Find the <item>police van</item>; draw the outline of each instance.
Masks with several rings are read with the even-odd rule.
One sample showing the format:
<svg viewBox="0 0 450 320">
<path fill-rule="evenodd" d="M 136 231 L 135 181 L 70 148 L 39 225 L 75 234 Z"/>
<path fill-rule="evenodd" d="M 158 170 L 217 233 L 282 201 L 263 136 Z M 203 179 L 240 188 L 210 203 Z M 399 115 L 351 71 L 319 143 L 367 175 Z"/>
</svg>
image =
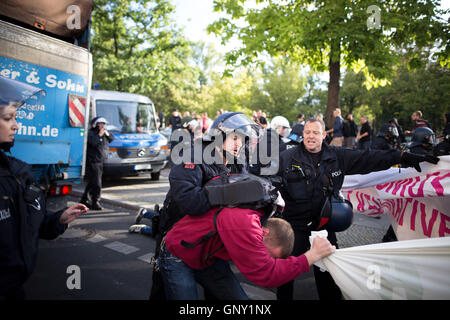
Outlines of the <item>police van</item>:
<svg viewBox="0 0 450 320">
<path fill-rule="evenodd" d="M 108 122 L 104 128 L 114 136 L 114 141 L 110 143 L 109 148 L 108 157 L 104 164 L 104 170 L 103 175 L 109 177 L 114 177 L 136 175 L 149 172 L 152 180 L 159 180 L 161 170 L 167 165 L 169 152 L 168 141 L 158 130 L 157 123 L 157 117 L 154 104 L 148 97 L 141 95 L 114 91 L 96 90 L 91 90 L 91 119 L 97 116 L 103 116 Z"/>
</svg>

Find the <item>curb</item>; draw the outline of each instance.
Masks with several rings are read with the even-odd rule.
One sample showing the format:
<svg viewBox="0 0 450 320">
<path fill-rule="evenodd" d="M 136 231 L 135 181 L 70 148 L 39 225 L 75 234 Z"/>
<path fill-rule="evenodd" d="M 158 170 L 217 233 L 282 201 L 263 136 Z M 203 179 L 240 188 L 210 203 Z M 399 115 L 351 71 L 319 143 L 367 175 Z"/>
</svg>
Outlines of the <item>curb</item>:
<svg viewBox="0 0 450 320">
<path fill-rule="evenodd" d="M 105 204 L 110 204 L 108 205 L 116 206 L 133 211 L 138 211 L 141 207 L 141 206 L 120 201 L 105 198 L 101 198 L 101 202 Z M 72 191 L 71 195 L 73 196 L 81 199 L 83 192 L 81 191 L 72 189 Z"/>
</svg>

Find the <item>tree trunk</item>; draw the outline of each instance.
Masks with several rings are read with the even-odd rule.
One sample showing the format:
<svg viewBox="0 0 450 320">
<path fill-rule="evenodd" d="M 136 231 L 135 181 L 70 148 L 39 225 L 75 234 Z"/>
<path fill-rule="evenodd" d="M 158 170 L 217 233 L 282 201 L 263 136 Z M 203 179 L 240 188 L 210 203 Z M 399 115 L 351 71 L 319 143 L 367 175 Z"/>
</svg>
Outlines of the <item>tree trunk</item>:
<svg viewBox="0 0 450 320">
<path fill-rule="evenodd" d="M 339 42 L 335 43 L 331 45 L 331 49 L 329 57 L 329 72 L 328 95 L 328 100 L 326 112 L 326 123 L 329 128 L 332 128 L 334 123 L 333 113 L 334 109 L 339 107 L 340 75 L 340 47 Z"/>
</svg>

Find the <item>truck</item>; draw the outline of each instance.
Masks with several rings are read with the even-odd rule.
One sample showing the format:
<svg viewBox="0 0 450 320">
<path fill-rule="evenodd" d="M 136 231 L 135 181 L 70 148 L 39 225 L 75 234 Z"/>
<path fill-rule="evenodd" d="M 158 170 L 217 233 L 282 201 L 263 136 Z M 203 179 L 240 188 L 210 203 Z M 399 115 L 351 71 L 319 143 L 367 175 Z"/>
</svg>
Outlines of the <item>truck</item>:
<svg viewBox="0 0 450 320">
<path fill-rule="evenodd" d="M 7 0 L 0 3 L 0 75 L 7 78 L 17 80 L 45 90 L 47 96 L 37 105 L 26 104 L 17 109 L 17 120 L 19 128 L 16 134 L 15 144 L 11 151 L 12 155 L 30 165 L 36 178 L 49 195 L 70 193 L 73 183 L 80 183 L 84 177 L 91 80 L 92 82 L 92 56 L 89 50 L 89 20 L 92 8 L 92 1 L 67 1 L 50 3 L 44 0 L 32 1 Z M 83 22 L 79 24 L 79 28 L 73 31 L 64 26 L 64 16 L 50 17 L 50 13 L 65 12 L 66 7 L 72 3 L 76 4 Z"/>
<path fill-rule="evenodd" d="M 109 149 L 107 158 L 104 162 L 104 167 L 103 176 L 108 177 L 116 177 L 133 176 L 150 173 L 151 180 L 159 180 L 161 170 L 167 165 L 169 152 L 168 143 L 168 139 L 159 132 L 157 122 L 157 116 L 153 102 L 147 97 L 142 95 L 123 92 L 102 90 L 92 90 L 91 95 L 90 112 L 91 118 L 98 116 L 104 117 L 108 122 L 104 128 L 114 136 L 114 140 L 109 145 Z"/>
</svg>

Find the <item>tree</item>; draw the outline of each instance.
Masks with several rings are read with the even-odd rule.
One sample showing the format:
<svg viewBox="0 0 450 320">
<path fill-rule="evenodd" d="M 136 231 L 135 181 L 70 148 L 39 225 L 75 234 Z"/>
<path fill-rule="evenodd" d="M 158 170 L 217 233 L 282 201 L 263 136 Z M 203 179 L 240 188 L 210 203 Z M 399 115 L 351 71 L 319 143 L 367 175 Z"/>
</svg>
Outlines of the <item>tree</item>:
<svg viewBox="0 0 450 320">
<path fill-rule="evenodd" d="M 255 80 L 252 87 L 252 98 L 249 102 L 249 108 L 253 110 L 261 109 L 267 113 L 268 117 L 273 117 L 277 115 L 282 115 L 289 119 L 296 119 L 297 114 L 300 112 L 299 107 L 299 103 L 306 92 L 304 88 L 306 83 L 306 78 L 301 74 L 299 65 L 291 61 L 286 57 L 282 57 L 273 59 L 263 67 L 260 73 L 253 72 Z"/>
<path fill-rule="evenodd" d="M 380 84 L 380 80 L 392 77 L 392 67 L 397 63 L 399 55 L 407 55 L 411 67 L 417 67 L 420 62 L 419 56 L 423 47 L 436 46 L 432 57 L 443 65 L 448 65 L 450 53 L 448 23 L 439 17 L 449 12 L 437 8 L 440 1 L 433 0 L 411 1 L 389 0 L 362 0 L 358 1 L 336 0 L 312 1 L 313 0 L 256 1 L 257 6 L 252 8 L 244 5 L 249 1 L 241 0 L 214 0 L 214 10 L 226 12 L 230 17 L 220 19 L 209 26 L 208 30 L 222 36 L 222 42 L 225 43 L 235 35 L 245 44 L 226 55 L 228 65 L 248 64 L 257 60 L 261 53 L 267 53 L 272 56 L 288 55 L 294 60 L 307 64 L 316 71 L 328 70 L 329 74 L 327 111 L 328 125 L 332 124 L 331 112 L 339 106 L 340 74 L 342 66 L 365 72 L 367 87 Z M 241 22 L 245 20 L 246 25 L 239 26 L 232 21 Z"/>
<path fill-rule="evenodd" d="M 442 119 L 444 113 L 448 112 L 448 101 L 450 101 L 450 70 L 436 63 L 429 63 L 428 65 L 415 69 L 410 69 L 405 61 L 396 68 L 396 75 L 388 86 L 377 88 L 370 93 L 369 102 L 372 108 L 376 111 L 377 121 L 379 125 L 388 121 L 394 116 L 405 129 L 412 130 L 411 114 L 415 111 L 419 110 L 423 112 L 424 118 L 431 122 L 433 130 L 438 132 L 442 129 L 444 124 Z"/>
<path fill-rule="evenodd" d="M 99 83 L 101 89 L 122 91 L 141 94 L 149 96 L 160 109 L 167 110 L 178 105 L 176 89 L 185 88 L 193 83 L 188 77 L 194 77 L 194 71 L 187 62 L 190 52 L 189 43 L 174 26 L 169 17 L 174 8 L 168 0 L 158 0 L 154 1 L 146 0 L 99 0 L 94 2 L 94 9 L 92 17 L 92 48 L 94 67 L 93 81 Z M 185 77 L 180 77 L 181 73 Z"/>
</svg>

